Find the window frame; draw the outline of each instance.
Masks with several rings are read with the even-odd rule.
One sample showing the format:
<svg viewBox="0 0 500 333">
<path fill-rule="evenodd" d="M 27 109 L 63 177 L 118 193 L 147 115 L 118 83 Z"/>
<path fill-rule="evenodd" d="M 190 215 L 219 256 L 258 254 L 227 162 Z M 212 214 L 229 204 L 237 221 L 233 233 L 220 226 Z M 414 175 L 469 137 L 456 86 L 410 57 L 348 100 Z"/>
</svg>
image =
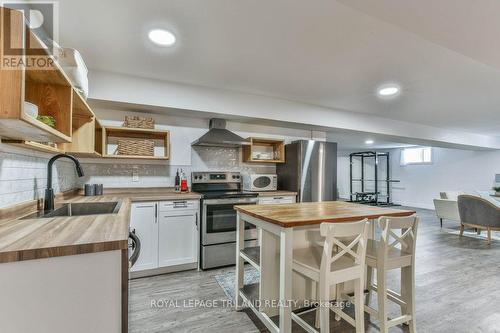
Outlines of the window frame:
<svg viewBox="0 0 500 333">
<path fill-rule="evenodd" d="M 434 162 L 434 153 L 432 147 L 419 146 L 416 146 L 412 147 L 402 148 L 400 154 L 401 154 L 400 158 L 400 162 L 401 166 L 412 165 L 432 165 Z M 417 162 L 406 162 L 405 159 L 405 150 L 409 150 L 412 149 L 417 149 L 421 150 L 421 161 Z M 424 157 L 424 152 L 427 148 L 430 152 L 430 161 L 423 161 Z"/>
</svg>

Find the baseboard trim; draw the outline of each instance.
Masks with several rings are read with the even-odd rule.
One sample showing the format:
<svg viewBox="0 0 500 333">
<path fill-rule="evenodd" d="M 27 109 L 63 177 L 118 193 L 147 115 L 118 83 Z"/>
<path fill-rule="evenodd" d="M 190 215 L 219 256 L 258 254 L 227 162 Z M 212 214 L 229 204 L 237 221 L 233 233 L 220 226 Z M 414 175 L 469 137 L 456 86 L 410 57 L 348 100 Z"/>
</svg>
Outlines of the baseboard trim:
<svg viewBox="0 0 500 333">
<path fill-rule="evenodd" d="M 133 279 L 151 276 L 164 274 L 182 271 L 189 270 L 197 269 L 198 267 L 198 263 L 191 263 L 189 264 L 184 264 L 172 266 L 146 270 L 130 272 L 129 275 L 129 279 Z"/>
</svg>

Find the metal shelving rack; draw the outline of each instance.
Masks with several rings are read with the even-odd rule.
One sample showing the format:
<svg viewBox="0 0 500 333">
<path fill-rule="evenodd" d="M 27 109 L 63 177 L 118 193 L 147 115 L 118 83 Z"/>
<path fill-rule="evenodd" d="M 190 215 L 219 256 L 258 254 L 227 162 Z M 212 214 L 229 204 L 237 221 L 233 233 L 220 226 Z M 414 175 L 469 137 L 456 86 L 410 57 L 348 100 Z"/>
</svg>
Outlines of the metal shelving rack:
<svg viewBox="0 0 500 333">
<path fill-rule="evenodd" d="M 379 153 L 381 152 L 366 151 L 362 152 L 350 153 L 350 201 L 359 203 L 375 205 L 394 205 L 391 200 L 391 184 L 400 180 L 390 180 L 390 156 L 389 152 Z M 365 179 L 365 163 L 366 159 L 370 159 L 374 158 L 374 179 Z M 361 165 L 361 173 L 360 178 L 356 179 L 353 178 L 353 164 L 355 158 L 359 158 Z M 380 159 L 385 159 L 386 167 L 386 175 L 385 179 L 379 179 L 378 170 Z M 374 191 L 369 192 L 365 191 L 365 182 L 374 182 Z M 353 192 L 353 186 L 354 182 L 360 182 L 361 188 L 361 192 Z M 379 193 L 379 183 L 383 182 L 386 189 L 386 195 Z M 385 196 L 385 200 L 380 200 L 380 198 Z"/>
</svg>

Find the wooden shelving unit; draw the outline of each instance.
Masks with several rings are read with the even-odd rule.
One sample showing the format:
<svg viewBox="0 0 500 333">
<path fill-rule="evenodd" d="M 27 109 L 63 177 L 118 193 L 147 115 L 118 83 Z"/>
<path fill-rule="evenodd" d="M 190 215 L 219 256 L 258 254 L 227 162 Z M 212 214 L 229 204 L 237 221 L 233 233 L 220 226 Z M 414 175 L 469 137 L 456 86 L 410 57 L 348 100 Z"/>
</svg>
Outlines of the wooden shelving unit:
<svg viewBox="0 0 500 333">
<path fill-rule="evenodd" d="M 285 163 L 285 157 L 284 140 L 250 137 L 246 139 L 251 144 L 243 146 L 243 161 L 249 163 Z"/>
<path fill-rule="evenodd" d="M 35 57 L 44 59 L 48 67 L 36 68 L 22 65 L 14 69 L 0 69 L 0 136 L 5 143 L 48 153 L 59 153 L 64 152 L 81 157 L 96 157 L 159 160 L 168 160 L 170 156 L 170 140 L 169 131 L 160 130 L 138 129 L 119 127 L 105 127 L 100 124 L 91 108 L 73 86 L 67 76 L 51 54 L 46 53 Z M 26 47 L 43 49 L 45 44 L 27 27 L 23 14 L 19 11 L 0 7 L 0 19 L 4 22 L 10 22 L 1 36 L 10 36 L 11 40 L 9 45 L 26 50 Z M 156 156 L 144 156 L 116 155 L 109 149 L 113 144 L 113 138 L 121 138 L 133 139 L 147 139 L 155 141 L 155 150 Z M 38 114 L 42 116 L 52 116 L 55 120 L 55 127 L 51 127 L 28 115 L 24 107 L 25 101 L 38 105 Z M 26 64 L 35 59 L 30 55 L 25 55 Z M 2 38 L 0 45 L 5 45 Z"/>
<path fill-rule="evenodd" d="M 57 143 L 55 147 L 47 144 L 31 141 L 22 140 L 2 139 L 1 142 L 7 144 L 20 147 L 23 148 L 27 148 L 42 152 L 51 153 L 62 153 L 63 151 L 64 150 L 60 149 L 58 144 Z"/>
<path fill-rule="evenodd" d="M 67 153 L 79 157 L 100 157 L 102 154 L 102 127 L 96 118 L 94 113 L 87 103 L 75 89 L 73 89 L 72 120 L 72 142 L 61 144 L 61 148 Z"/>
<path fill-rule="evenodd" d="M 71 129 L 72 87 L 70 81 L 51 55 L 42 55 L 51 64 L 49 68 L 40 69 L 21 66 L 16 69 L 0 69 L 0 129 L 0 133 L 2 137 L 14 140 L 61 143 L 62 142 L 71 142 Z M 39 47 L 44 44 L 26 26 L 24 18 L 21 12 L 0 7 L 0 14 L 3 20 L 10 15 L 10 25 L 2 35 L 10 34 L 11 44 L 20 47 L 28 44 L 32 47 Z M 55 129 L 26 114 L 24 108 L 24 100 L 38 105 L 40 115 L 52 116 L 56 121 Z M 27 63 L 31 56 L 27 56 Z"/>
<path fill-rule="evenodd" d="M 120 127 L 105 127 L 103 129 L 103 158 L 135 159 L 152 160 L 168 160 L 170 157 L 170 132 L 167 130 L 147 129 L 143 129 Z M 158 147 L 156 143 L 161 143 L 161 147 L 163 148 L 163 154 L 155 156 L 122 155 L 115 154 L 110 149 L 114 144 L 111 138 L 143 139 L 155 140 L 155 147 Z"/>
</svg>

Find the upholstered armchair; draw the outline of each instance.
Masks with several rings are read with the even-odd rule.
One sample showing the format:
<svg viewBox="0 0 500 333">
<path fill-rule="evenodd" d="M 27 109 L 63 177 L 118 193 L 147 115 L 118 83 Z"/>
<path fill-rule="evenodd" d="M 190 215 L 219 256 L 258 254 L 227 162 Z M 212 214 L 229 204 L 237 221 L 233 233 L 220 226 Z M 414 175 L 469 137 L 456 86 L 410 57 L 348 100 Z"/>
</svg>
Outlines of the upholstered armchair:
<svg viewBox="0 0 500 333">
<path fill-rule="evenodd" d="M 457 200 L 447 199 L 434 199 L 434 205 L 436 214 L 440 221 L 441 228 L 443 225 L 443 219 L 455 221 L 460 223 L 460 219 Z"/>
<path fill-rule="evenodd" d="M 486 229 L 488 234 L 488 244 L 491 244 L 491 230 L 500 230 L 500 206 L 498 206 L 494 203 L 481 197 L 468 195 L 460 195 L 458 198 L 458 205 L 461 222 L 460 235 L 461 237 L 463 235 L 464 227 L 467 226 L 479 229 Z"/>
</svg>

